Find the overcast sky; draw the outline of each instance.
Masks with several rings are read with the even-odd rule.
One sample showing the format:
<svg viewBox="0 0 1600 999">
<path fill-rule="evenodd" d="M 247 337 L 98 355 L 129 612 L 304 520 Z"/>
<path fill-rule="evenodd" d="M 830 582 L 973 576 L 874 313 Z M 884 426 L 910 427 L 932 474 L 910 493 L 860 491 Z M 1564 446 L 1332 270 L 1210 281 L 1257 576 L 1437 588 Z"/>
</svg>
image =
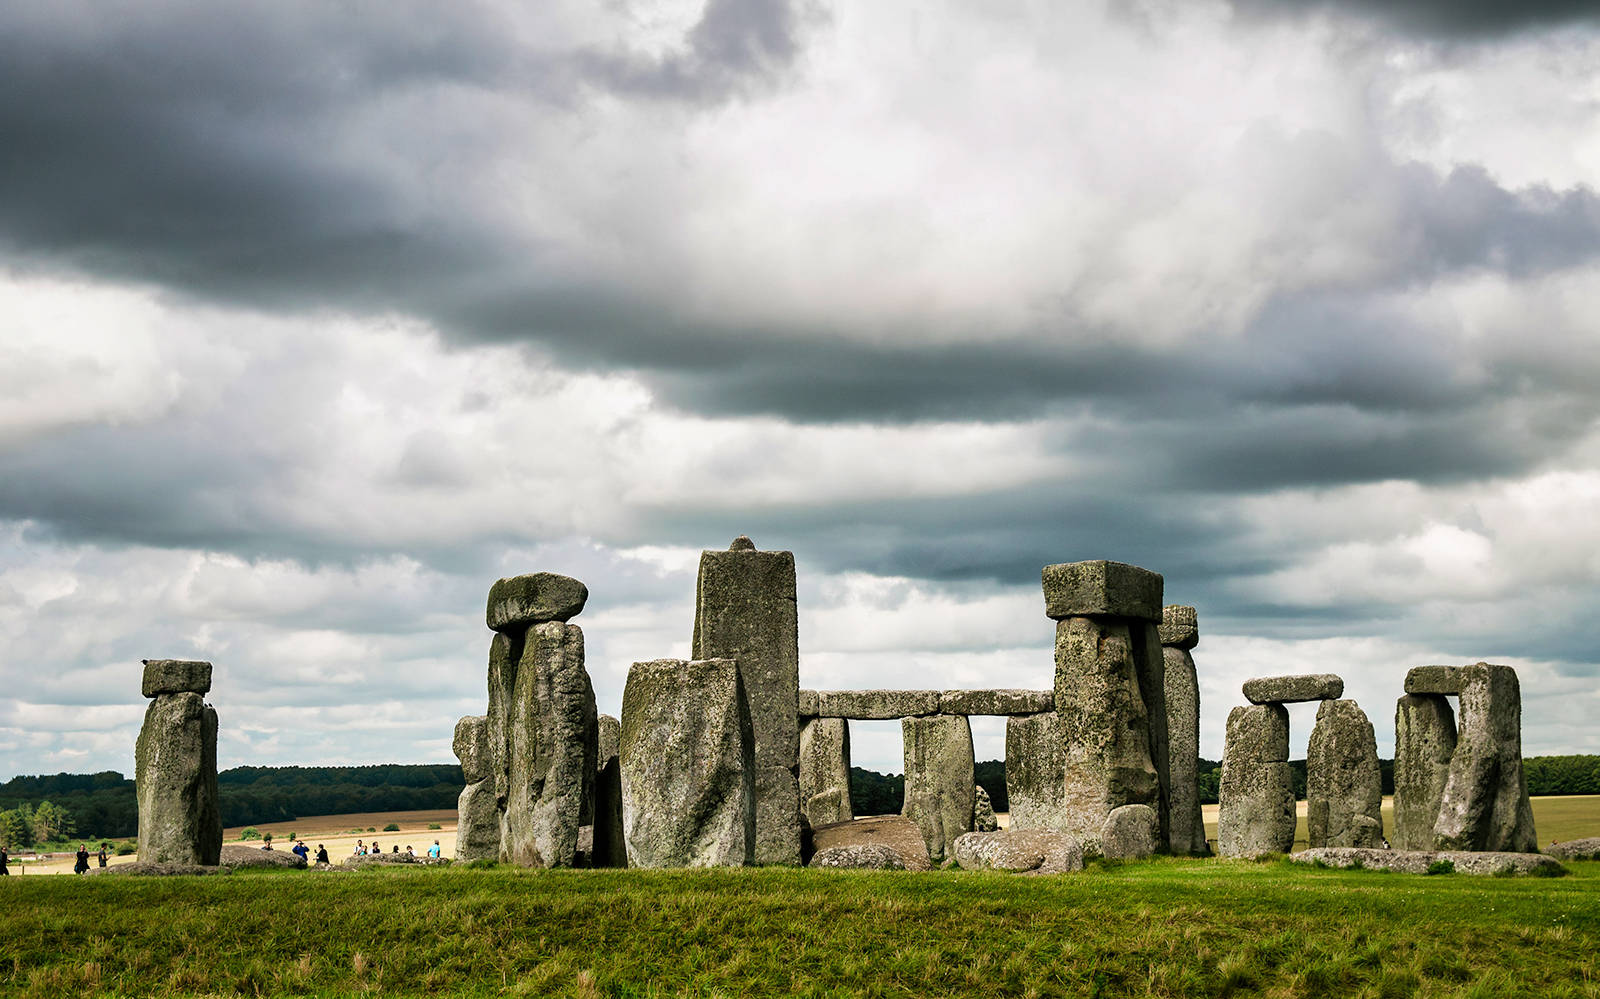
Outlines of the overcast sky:
<svg viewBox="0 0 1600 999">
<path fill-rule="evenodd" d="M 1393 705 L 1410 666 L 1492 660 L 1520 671 L 1526 753 L 1600 752 L 1600 194 L 1600 24 L 1583 1 L 1129 0 L 1059 4 L 735 0 L 583 3 L 17 0 L 0 6 L 0 717 L 0 775 L 132 769 L 142 657 L 213 660 L 221 766 L 449 761 L 454 720 L 485 709 L 485 592 L 498 576 L 548 569 L 584 579 L 592 594 L 581 624 L 600 711 L 616 714 L 631 661 L 688 654 L 697 555 L 742 533 L 798 559 L 802 685 L 821 688 L 1051 686 L 1053 626 L 1043 613 L 1040 566 L 1099 557 L 1163 572 L 1167 601 L 1199 608 L 1203 754 L 1216 759 L 1244 678 L 1304 671 L 1340 673 L 1392 752 Z M 897 725 L 858 727 L 856 764 L 899 771 Z M 1003 722 L 976 722 L 979 759 L 1003 758 Z M 1303 753 L 1315 707 L 1293 712 L 1295 753 Z"/>
</svg>

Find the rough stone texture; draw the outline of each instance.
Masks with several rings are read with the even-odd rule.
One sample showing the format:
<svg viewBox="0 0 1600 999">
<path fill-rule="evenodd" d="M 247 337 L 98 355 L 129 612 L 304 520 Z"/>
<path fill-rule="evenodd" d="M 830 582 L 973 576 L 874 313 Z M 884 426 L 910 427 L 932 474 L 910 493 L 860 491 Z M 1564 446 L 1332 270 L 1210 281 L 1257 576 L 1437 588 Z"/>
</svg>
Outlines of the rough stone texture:
<svg viewBox="0 0 1600 999">
<path fill-rule="evenodd" d="M 199 692 L 164 693 L 150 702 L 136 745 L 136 793 L 138 809 L 139 862 L 147 863 L 215 866 L 220 856 L 222 826 L 218 804 L 216 757 L 218 719 L 215 710 L 207 706 Z"/>
<path fill-rule="evenodd" d="M 1039 714 L 1012 716 L 1007 719 L 1005 775 L 1010 809 L 1010 829 L 1066 830 L 1069 826 L 1064 791 L 1065 744 L 1060 716 L 1053 711 Z"/>
<path fill-rule="evenodd" d="M 632 664 L 622 703 L 620 752 L 624 832 L 629 865 L 640 868 L 739 866 L 754 863 L 756 835 L 754 740 L 739 665 L 729 658 L 697 661 L 659 660 Z"/>
<path fill-rule="evenodd" d="M 218 865 L 231 868 L 275 868 L 304 869 L 308 866 L 306 860 L 290 850 L 284 849 L 265 850 L 260 847 L 240 844 L 229 844 L 221 847 Z"/>
<path fill-rule="evenodd" d="M 800 796 L 803 814 L 812 828 L 853 819 L 850 797 L 850 750 L 848 722 L 844 719 L 815 717 L 808 720 L 800 733 Z"/>
<path fill-rule="evenodd" d="M 1328 847 L 1309 849 L 1289 856 L 1290 861 L 1308 864 L 1322 863 L 1329 866 L 1344 868 L 1360 864 L 1363 868 L 1415 874 L 1427 874 L 1429 866 L 1438 861 L 1449 860 L 1454 866 L 1454 873 L 1481 876 L 1532 875 L 1552 876 L 1569 873 L 1556 859 L 1538 854 L 1510 852 L 1418 851 Z"/>
<path fill-rule="evenodd" d="M 904 799 L 902 814 L 916 823 L 928 848 L 929 859 L 936 864 L 953 857 L 954 842 L 961 835 L 971 830 L 974 805 L 974 758 L 969 722 L 965 716 L 933 715 L 902 720 L 904 771 Z"/>
<path fill-rule="evenodd" d="M 486 778 L 466 786 L 458 799 L 458 822 L 455 855 L 458 860 L 468 861 L 481 859 L 498 860 L 501 855 L 501 822 L 493 780 Z"/>
<path fill-rule="evenodd" d="M 226 866 L 206 865 L 170 862 L 153 862 L 137 861 L 132 863 L 111 865 L 105 868 L 91 868 L 88 874 L 95 875 L 122 876 L 188 876 L 227 875 L 232 873 L 232 868 Z"/>
<path fill-rule="evenodd" d="M 453 750 L 461 764 L 465 782 L 471 784 L 493 776 L 494 762 L 489 749 L 488 728 L 488 716 L 465 716 L 458 720 L 454 733 Z"/>
<path fill-rule="evenodd" d="M 1101 854 L 1111 860 L 1141 859 L 1154 855 L 1160 842 L 1158 818 L 1155 811 L 1147 805 L 1133 804 L 1116 808 L 1106 817 L 1099 837 Z"/>
<path fill-rule="evenodd" d="M 598 747 L 594 787 L 593 824 L 589 854 L 591 867 L 622 868 L 627 866 L 623 821 L 620 758 L 620 721 L 608 715 L 598 717 Z"/>
<path fill-rule="evenodd" d="M 818 716 L 864 720 L 889 720 L 939 714 L 940 692 L 935 690 L 846 690 L 842 691 L 817 691 L 817 712 Z"/>
<path fill-rule="evenodd" d="M 1054 690 L 999 689 L 975 690 L 947 690 L 939 693 L 938 712 L 945 714 L 1003 716 L 1032 714 L 1054 710 Z"/>
<path fill-rule="evenodd" d="M 1074 616 L 1057 623 L 1055 700 L 1064 748 L 1063 829 L 1085 838 L 1096 837 L 1109 811 L 1126 804 L 1145 804 L 1161 808 L 1161 779 L 1152 757 L 1152 718 L 1147 709 L 1141 665 L 1144 625 L 1134 624 L 1141 637 L 1138 650 L 1127 622 Z M 1161 729 L 1166 730 L 1163 710 Z"/>
<path fill-rule="evenodd" d="M 915 823 L 901 815 L 885 815 L 865 818 L 818 827 L 813 830 L 813 843 L 816 851 L 820 852 L 839 847 L 867 845 L 883 845 L 897 853 L 906 869 L 916 871 L 930 871 L 932 864 L 922 835 Z"/>
<path fill-rule="evenodd" d="M 798 689 L 799 683 L 795 564 L 791 551 L 758 551 L 743 535 L 728 551 L 702 551 L 697 582 L 696 609 L 692 647 L 695 660 L 722 658 L 737 660 L 753 733 L 757 791 L 755 863 L 800 865 L 800 834 Z M 787 771 L 787 781 L 772 771 Z"/>
<path fill-rule="evenodd" d="M 998 822 L 992 806 L 992 802 L 989 793 L 980 785 L 976 785 L 974 791 L 974 804 L 972 822 L 972 829 L 977 832 L 992 832 L 998 830 Z"/>
<path fill-rule="evenodd" d="M 1312 847 L 1380 847 L 1384 841 L 1381 814 L 1382 784 L 1373 725 L 1354 700 L 1328 700 L 1321 703 L 1308 745 L 1307 769 L 1308 844 Z"/>
<path fill-rule="evenodd" d="M 1460 695 L 1468 681 L 1465 667 L 1437 665 L 1415 667 L 1409 670 L 1404 682 L 1404 690 L 1408 694 Z"/>
<path fill-rule="evenodd" d="M 1249 679 L 1243 685 L 1244 696 L 1254 704 L 1293 703 L 1337 699 L 1343 696 L 1344 684 L 1342 678 L 1332 674 L 1311 674 Z"/>
<path fill-rule="evenodd" d="M 518 665 L 525 647 L 525 633 L 520 631 L 513 635 L 498 633 L 492 638 L 488 659 L 487 730 L 486 735 L 491 762 L 493 784 L 499 812 L 504 813 L 509 790 L 509 775 L 511 752 L 511 707 Z"/>
<path fill-rule="evenodd" d="M 428 859 L 423 856 L 408 855 L 404 853 L 387 852 L 376 854 L 347 856 L 341 862 L 341 866 L 347 868 L 355 868 L 378 865 L 413 864 L 427 863 Z"/>
<path fill-rule="evenodd" d="M 509 707 L 510 764 L 506 805 L 502 822 L 501 859 L 527 867 L 573 867 L 584 801 L 591 800 L 597 753 L 597 714 L 591 682 L 584 665 L 584 643 L 581 628 L 554 620 L 529 627 Z"/>
<path fill-rule="evenodd" d="M 1521 758 L 1520 689 L 1516 672 L 1509 666 L 1481 663 L 1457 668 L 1462 679 L 1458 735 L 1434 829 L 1435 849 L 1531 853 L 1539 849 Z"/>
<path fill-rule="evenodd" d="M 1158 626 L 1152 622 L 1130 622 L 1130 635 L 1142 699 L 1146 708 L 1149 731 L 1149 755 L 1157 774 L 1158 798 L 1148 803 L 1156 813 L 1158 828 L 1158 842 L 1165 846 L 1170 836 L 1170 739 L 1165 693 L 1165 664 L 1164 649 L 1160 642 Z"/>
<path fill-rule="evenodd" d="M 1436 694 L 1407 694 L 1398 699 L 1395 720 L 1395 748 L 1392 845 L 1397 850 L 1428 850 L 1433 846 L 1434 827 L 1457 740 L 1454 712 L 1447 697 Z"/>
<path fill-rule="evenodd" d="M 817 716 L 819 709 L 819 699 L 817 690 L 800 689 L 798 693 L 797 704 L 797 713 L 800 719 Z"/>
<path fill-rule="evenodd" d="M 189 692 L 204 694 L 211 690 L 213 667 L 210 662 L 173 660 L 142 660 L 144 667 L 142 678 L 142 695 L 147 698 L 153 698 L 165 694 Z"/>
<path fill-rule="evenodd" d="M 900 854 L 888 846 L 872 844 L 846 846 L 835 846 L 813 854 L 808 866 L 816 868 L 844 869 L 905 870 L 906 866 Z"/>
<path fill-rule="evenodd" d="M 1600 837 L 1589 837 L 1558 843 L 1554 843 L 1543 849 L 1543 853 L 1560 861 L 1587 860 L 1600 859 Z"/>
<path fill-rule="evenodd" d="M 1185 605 L 1165 605 L 1162 610 L 1162 615 L 1159 631 L 1161 645 L 1187 651 L 1197 647 L 1199 638 L 1196 608 Z"/>
<path fill-rule="evenodd" d="M 1199 695 L 1196 669 L 1190 653 L 1184 648 L 1165 645 L 1165 694 L 1169 739 L 1169 850 L 1175 854 L 1203 854 L 1207 852 L 1205 831 L 1198 786 L 1199 720 Z"/>
<path fill-rule="evenodd" d="M 532 625 L 548 622 L 565 622 L 582 611 L 588 596 L 587 586 L 575 578 L 549 572 L 538 572 L 498 580 L 489 591 L 486 610 L 486 623 L 491 630 L 506 632 L 520 631 Z"/>
<path fill-rule="evenodd" d="M 1025 830 L 1008 829 L 988 832 L 972 832 L 958 838 L 955 845 L 955 860 L 961 868 L 969 870 L 994 870 L 1024 873 L 1051 874 L 1082 870 L 1084 866 L 1084 850 L 1082 844 L 1070 834 L 1041 829 Z"/>
<path fill-rule="evenodd" d="M 1159 622 L 1162 617 L 1163 579 L 1161 575 L 1136 566 L 1104 560 L 1048 565 L 1043 568 L 1042 577 L 1047 617 L 1057 620 L 1081 616 L 1105 616 Z"/>
<path fill-rule="evenodd" d="M 1219 794 L 1219 853 L 1231 857 L 1253 857 L 1268 853 L 1287 853 L 1293 848 L 1296 820 L 1293 784 L 1288 762 L 1288 710 L 1279 704 L 1234 707 L 1229 715 Z"/>
</svg>

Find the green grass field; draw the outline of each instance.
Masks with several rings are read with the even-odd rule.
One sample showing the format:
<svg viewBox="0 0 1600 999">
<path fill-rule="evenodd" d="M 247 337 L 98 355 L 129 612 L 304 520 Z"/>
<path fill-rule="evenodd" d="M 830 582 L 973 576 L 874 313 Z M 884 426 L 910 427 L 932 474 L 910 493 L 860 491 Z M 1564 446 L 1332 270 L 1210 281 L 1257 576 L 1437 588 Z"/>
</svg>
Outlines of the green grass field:
<svg viewBox="0 0 1600 999">
<path fill-rule="evenodd" d="M 1266 863 L 1168 858 L 1046 878 L 948 871 L 923 874 L 765 870 L 637 872 L 432 869 L 331 874 L 291 871 L 180 879 L 14 878 L 0 885 L 0 992 L 37 995 L 298 994 L 837 996 L 1513 996 L 1600 996 L 1600 863 L 1573 865 L 1574 875 L 1557 879 L 1422 877 Z"/>
</svg>

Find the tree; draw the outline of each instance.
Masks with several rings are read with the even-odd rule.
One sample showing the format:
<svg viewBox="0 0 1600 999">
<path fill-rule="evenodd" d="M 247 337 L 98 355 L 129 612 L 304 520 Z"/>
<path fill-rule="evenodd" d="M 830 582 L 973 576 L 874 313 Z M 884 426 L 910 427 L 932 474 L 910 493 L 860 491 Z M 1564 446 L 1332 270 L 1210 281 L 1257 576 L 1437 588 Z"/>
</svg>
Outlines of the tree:
<svg viewBox="0 0 1600 999">
<path fill-rule="evenodd" d="M 32 821 L 34 843 L 43 843 L 55 841 L 72 835 L 75 830 L 75 822 L 67 810 L 47 800 L 40 803 L 34 811 Z"/>
<path fill-rule="evenodd" d="M 0 844 L 9 850 L 31 845 L 31 827 L 27 817 L 22 814 L 22 808 L 0 811 Z"/>
</svg>

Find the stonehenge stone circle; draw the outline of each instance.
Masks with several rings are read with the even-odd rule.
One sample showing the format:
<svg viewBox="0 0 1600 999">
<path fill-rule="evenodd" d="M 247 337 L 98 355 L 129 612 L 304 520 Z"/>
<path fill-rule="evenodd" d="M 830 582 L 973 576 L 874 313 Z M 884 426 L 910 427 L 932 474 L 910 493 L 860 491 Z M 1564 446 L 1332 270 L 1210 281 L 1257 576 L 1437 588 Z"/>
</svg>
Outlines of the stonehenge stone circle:
<svg viewBox="0 0 1600 999">
<path fill-rule="evenodd" d="M 1246 681 L 1243 686 L 1243 694 L 1252 704 L 1293 703 L 1337 699 L 1342 697 L 1344 686 L 1342 678 L 1332 674 L 1312 674 L 1304 675 L 1257 678 Z"/>
<path fill-rule="evenodd" d="M 1373 725 L 1354 700 L 1326 700 L 1321 703 L 1307 749 L 1308 846 L 1313 847 L 1380 847 L 1384 841 L 1381 814 L 1382 784 Z"/>
<path fill-rule="evenodd" d="M 740 866 L 755 863 L 757 771 L 752 723 L 738 665 L 733 659 L 661 660 L 634 663 L 626 680 L 619 726 L 624 835 L 629 866 L 642 868 Z"/>
<path fill-rule="evenodd" d="M 491 588 L 487 601 L 486 622 L 491 631 L 518 632 L 532 625 L 551 621 L 566 622 L 581 612 L 588 597 L 587 587 L 577 579 L 549 572 L 539 572 L 498 580 Z"/>
<path fill-rule="evenodd" d="M 594 784 L 592 814 L 591 864 L 595 867 L 622 868 L 627 866 L 624 832 L 620 756 L 620 720 L 608 715 L 598 717 L 596 769 Z"/>
<path fill-rule="evenodd" d="M 1233 707 L 1228 719 L 1219 795 L 1219 853 L 1229 857 L 1253 857 L 1268 853 L 1288 853 L 1293 847 L 1296 821 L 1294 789 L 1288 759 L 1288 709 L 1276 703 Z"/>
<path fill-rule="evenodd" d="M 208 662 L 169 660 L 145 660 L 141 689 L 150 700 L 137 741 L 135 778 L 138 816 L 138 860 L 139 864 L 216 866 L 221 856 L 222 826 L 218 801 L 216 749 L 218 729 L 218 713 L 202 699 L 211 687 L 212 665 Z"/>
<path fill-rule="evenodd" d="M 892 720 L 906 717 L 940 714 L 940 692 L 935 690 L 838 690 L 840 691 L 817 691 L 817 714 L 822 717 L 868 720 Z"/>
<path fill-rule="evenodd" d="M 1399 850 L 1429 850 L 1433 847 L 1434 829 L 1457 740 L 1454 712 L 1446 696 L 1437 694 L 1406 694 L 1398 699 L 1395 720 L 1395 745 L 1393 813 L 1393 847 Z"/>
<path fill-rule="evenodd" d="M 1203 854 L 1207 852 L 1206 837 L 1198 786 L 1199 720 L 1199 694 L 1197 672 L 1190 650 L 1197 646 L 1199 638 L 1195 608 L 1183 605 L 1168 605 L 1163 608 L 1163 620 L 1159 630 L 1163 645 L 1165 697 L 1168 723 L 1169 753 L 1169 817 L 1168 847 L 1173 854 Z"/>
<path fill-rule="evenodd" d="M 737 661 L 754 736 L 756 835 L 754 858 L 758 864 L 800 865 L 799 725 L 798 720 L 799 665 L 795 562 L 791 551 L 759 551 L 748 537 L 739 536 L 726 551 L 702 551 L 699 567 L 692 648 L 694 660 L 728 659 Z"/>
<path fill-rule="evenodd" d="M 902 722 L 904 769 L 904 797 L 902 814 L 916 824 L 927 846 L 930 859 L 935 865 L 954 857 L 954 843 L 959 836 L 971 831 L 975 794 L 973 749 L 969 721 L 965 715 L 933 715 L 904 718 Z"/>
<path fill-rule="evenodd" d="M 848 722 L 843 718 L 813 717 L 807 719 L 800 732 L 800 764 L 799 779 L 802 810 L 810 828 L 853 819 L 850 795 L 850 750 Z"/>
<path fill-rule="evenodd" d="M 453 743 L 454 751 L 461 764 L 466 785 L 458 800 L 458 826 L 456 858 L 463 860 L 498 860 L 500 844 L 500 821 L 494 779 L 494 758 L 489 749 L 489 733 L 488 716 L 465 716 L 457 722 Z"/>
<path fill-rule="evenodd" d="M 1010 829 L 1066 830 L 1069 826 L 1064 779 L 1066 745 L 1060 716 L 1053 711 L 1034 714 L 1010 716 L 1007 720 L 1005 774 L 1010 810 Z"/>
</svg>

